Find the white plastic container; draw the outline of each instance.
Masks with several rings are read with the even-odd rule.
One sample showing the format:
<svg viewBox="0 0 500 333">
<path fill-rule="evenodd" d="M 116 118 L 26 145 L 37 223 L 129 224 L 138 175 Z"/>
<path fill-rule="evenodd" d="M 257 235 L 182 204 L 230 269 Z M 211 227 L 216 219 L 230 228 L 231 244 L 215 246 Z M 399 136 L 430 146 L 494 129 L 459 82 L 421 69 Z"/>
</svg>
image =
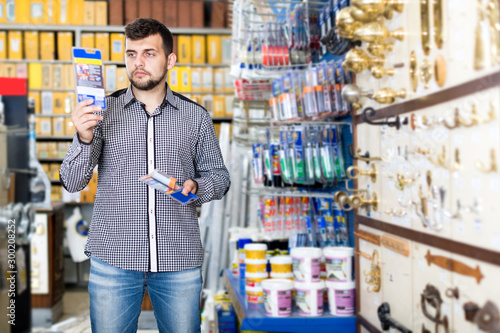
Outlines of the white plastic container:
<svg viewBox="0 0 500 333">
<path fill-rule="evenodd" d="M 292 305 L 292 299 L 293 283 L 291 280 L 281 279 L 268 279 L 262 281 L 262 286 L 264 294 L 264 301 L 265 305 L 266 315 L 273 317 L 287 317 L 291 315 Z"/>
<path fill-rule="evenodd" d="M 318 282 L 310 283 L 306 283 L 294 282 L 295 294 L 295 303 L 297 307 L 297 311 L 299 315 L 306 316 L 320 316 L 323 314 L 324 304 L 324 298 L 325 282 L 320 281 Z"/>
<path fill-rule="evenodd" d="M 355 282 L 331 282 L 327 281 L 326 285 L 328 289 L 328 300 L 330 312 L 332 315 L 339 316 L 351 316 L 355 315 L 355 301 L 356 297 L 355 286 Z"/>
<path fill-rule="evenodd" d="M 353 260 L 354 262 L 354 249 L 349 247 L 326 247 L 323 249 L 325 260 L 327 277 L 327 281 L 332 282 L 350 282 L 354 281 Z"/>
<path fill-rule="evenodd" d="M 265 260 L 266 258 L 267 245 L 262 243 L 247 243 L 249 244 L 245 244 L 244 248 L 245 252 L 245 257 L 246 259 L 257 260 Z"/>
<path fill-rule="evenodd" d="M 268 274 L 267 273 L 267 261 L 266 259 L 262 260 L 258 260 L 248 259 L 249 258 L 245 259 L 246 271 L 247 274 L 264 273 Z"/>
<path fill-rule="evenodd" d="M 247 287 L 256 288 L 262 288 L 261 284 L 263 280 L 270 278 L 269 277 L 267 273 L 251 273 L 247 272 L 246 275 L 246 285 Z"/>
<path fill-rule="evenodd" d="M 297 248 L 293 248 L 291 251 L 292 263 L 293 272 L 295 281 L 300 282 L 304 282 L 308 283 L 315 282 L 319 282 L 321 277 L 320 268 L 320 261 L 322 254 L 322 250 L 319 248 L 314 248 L 301 247 Z"/>
<path fill-rule="evenodd" d="M 271 268 L 271 272 L 282 274 L 285 274 L 292 273 L 292 258 L 289 256 L 275 256 L 270 259 Z"/>
<path fill-rule="evenodd" d="M 293 282 L 294 277 L 293 273 L 277 273 L 271 272 L 270 275 L 271 278 L 274 279 L 285 279 L 292 280 Z"/>
</svg>

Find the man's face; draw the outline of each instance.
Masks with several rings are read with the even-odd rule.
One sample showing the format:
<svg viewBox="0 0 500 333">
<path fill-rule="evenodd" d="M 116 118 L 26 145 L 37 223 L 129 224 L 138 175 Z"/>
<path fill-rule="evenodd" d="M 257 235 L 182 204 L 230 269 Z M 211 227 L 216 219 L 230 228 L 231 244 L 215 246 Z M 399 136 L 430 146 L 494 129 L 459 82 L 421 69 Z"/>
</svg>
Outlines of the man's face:
<svg viewBox="0 0 500 333">
<path fill-rule="evenodd" d="M 134 40 L 126 39 L 126 47 L 125 58 L 128 77 L 132 85 L 139 90 L 151 90 L 159 84 L 164 84 L 166 77 L 167 71 L 173 67 L 175 63 L 175 55 L 171 54 L 168 60 L 162 47 L 162 39 L 159 33 L 139 40 Z"/>
</svg>

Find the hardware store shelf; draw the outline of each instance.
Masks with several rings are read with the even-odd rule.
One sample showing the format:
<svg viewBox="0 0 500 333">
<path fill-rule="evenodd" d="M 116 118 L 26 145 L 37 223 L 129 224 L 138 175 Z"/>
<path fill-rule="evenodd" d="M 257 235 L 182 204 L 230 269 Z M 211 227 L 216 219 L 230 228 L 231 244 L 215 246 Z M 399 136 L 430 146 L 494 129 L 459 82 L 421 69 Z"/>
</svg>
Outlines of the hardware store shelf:
<svg viewBox="0 0 500 333">
<path fill-rule="evenodd" d="M 244 289 L 244 281 L 233 275 L 230 270 L 224 270 L 223 275 L 224 284 L 232 301 L 235 312 L 241 325 L 240 330 L 279 332 L 308 333 L 312 332 L 319 333 L 323 332 L 336 333 L 356 333 L 356 316 L 346 317 L 336 317 L 326 312 L 322 317 L 307 317 L 299 316 L 294 312 L 291 317 L 281 318 L 275 318 L 266 316 L 263 304 L 251 304 L 246 301 L 246 295 Z"/>
</svg>

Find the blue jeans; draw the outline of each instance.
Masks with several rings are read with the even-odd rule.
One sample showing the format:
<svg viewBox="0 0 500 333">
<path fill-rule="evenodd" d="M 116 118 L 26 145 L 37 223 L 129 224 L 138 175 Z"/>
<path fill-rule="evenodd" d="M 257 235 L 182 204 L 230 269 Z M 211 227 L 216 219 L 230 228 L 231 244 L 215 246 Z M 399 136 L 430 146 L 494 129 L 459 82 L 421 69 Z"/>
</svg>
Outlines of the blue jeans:
<svg viewBox="0 0 500 333">
<path fill-rule="evenodd" d="M 155 273 L 124 270 L 113 266 L 97 258 L 92 256 L 88 290 L 90 298 L 90 314 L 92 333 L 123 333 L 136 332 L 138 327 L 138 320 L 146 287 L 152 304 L 159 331 L 163 333 L 200 332 L 200 296 L 202 285 L 201 268 L 197 268 L 178 272 L 159 272 Z"/>
</svg>

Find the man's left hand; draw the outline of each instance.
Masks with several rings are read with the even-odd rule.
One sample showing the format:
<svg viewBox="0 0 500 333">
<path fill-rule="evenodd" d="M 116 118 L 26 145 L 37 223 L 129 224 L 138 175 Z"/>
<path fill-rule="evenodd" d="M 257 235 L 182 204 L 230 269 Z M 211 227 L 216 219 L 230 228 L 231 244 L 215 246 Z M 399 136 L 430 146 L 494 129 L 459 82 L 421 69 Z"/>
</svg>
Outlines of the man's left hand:
<svg viewBox="0 0 500 333">
<path fill-rule="evenodd" d="M 196 194 L 197 190 L 197 186 L 198 187 L 196 182 L 190 179 L 189 179 L 185 181 L 183 185 L 183 189 L 182 193 L 186 195 L 190 192 L 194 194 Z"/>
</svg>

